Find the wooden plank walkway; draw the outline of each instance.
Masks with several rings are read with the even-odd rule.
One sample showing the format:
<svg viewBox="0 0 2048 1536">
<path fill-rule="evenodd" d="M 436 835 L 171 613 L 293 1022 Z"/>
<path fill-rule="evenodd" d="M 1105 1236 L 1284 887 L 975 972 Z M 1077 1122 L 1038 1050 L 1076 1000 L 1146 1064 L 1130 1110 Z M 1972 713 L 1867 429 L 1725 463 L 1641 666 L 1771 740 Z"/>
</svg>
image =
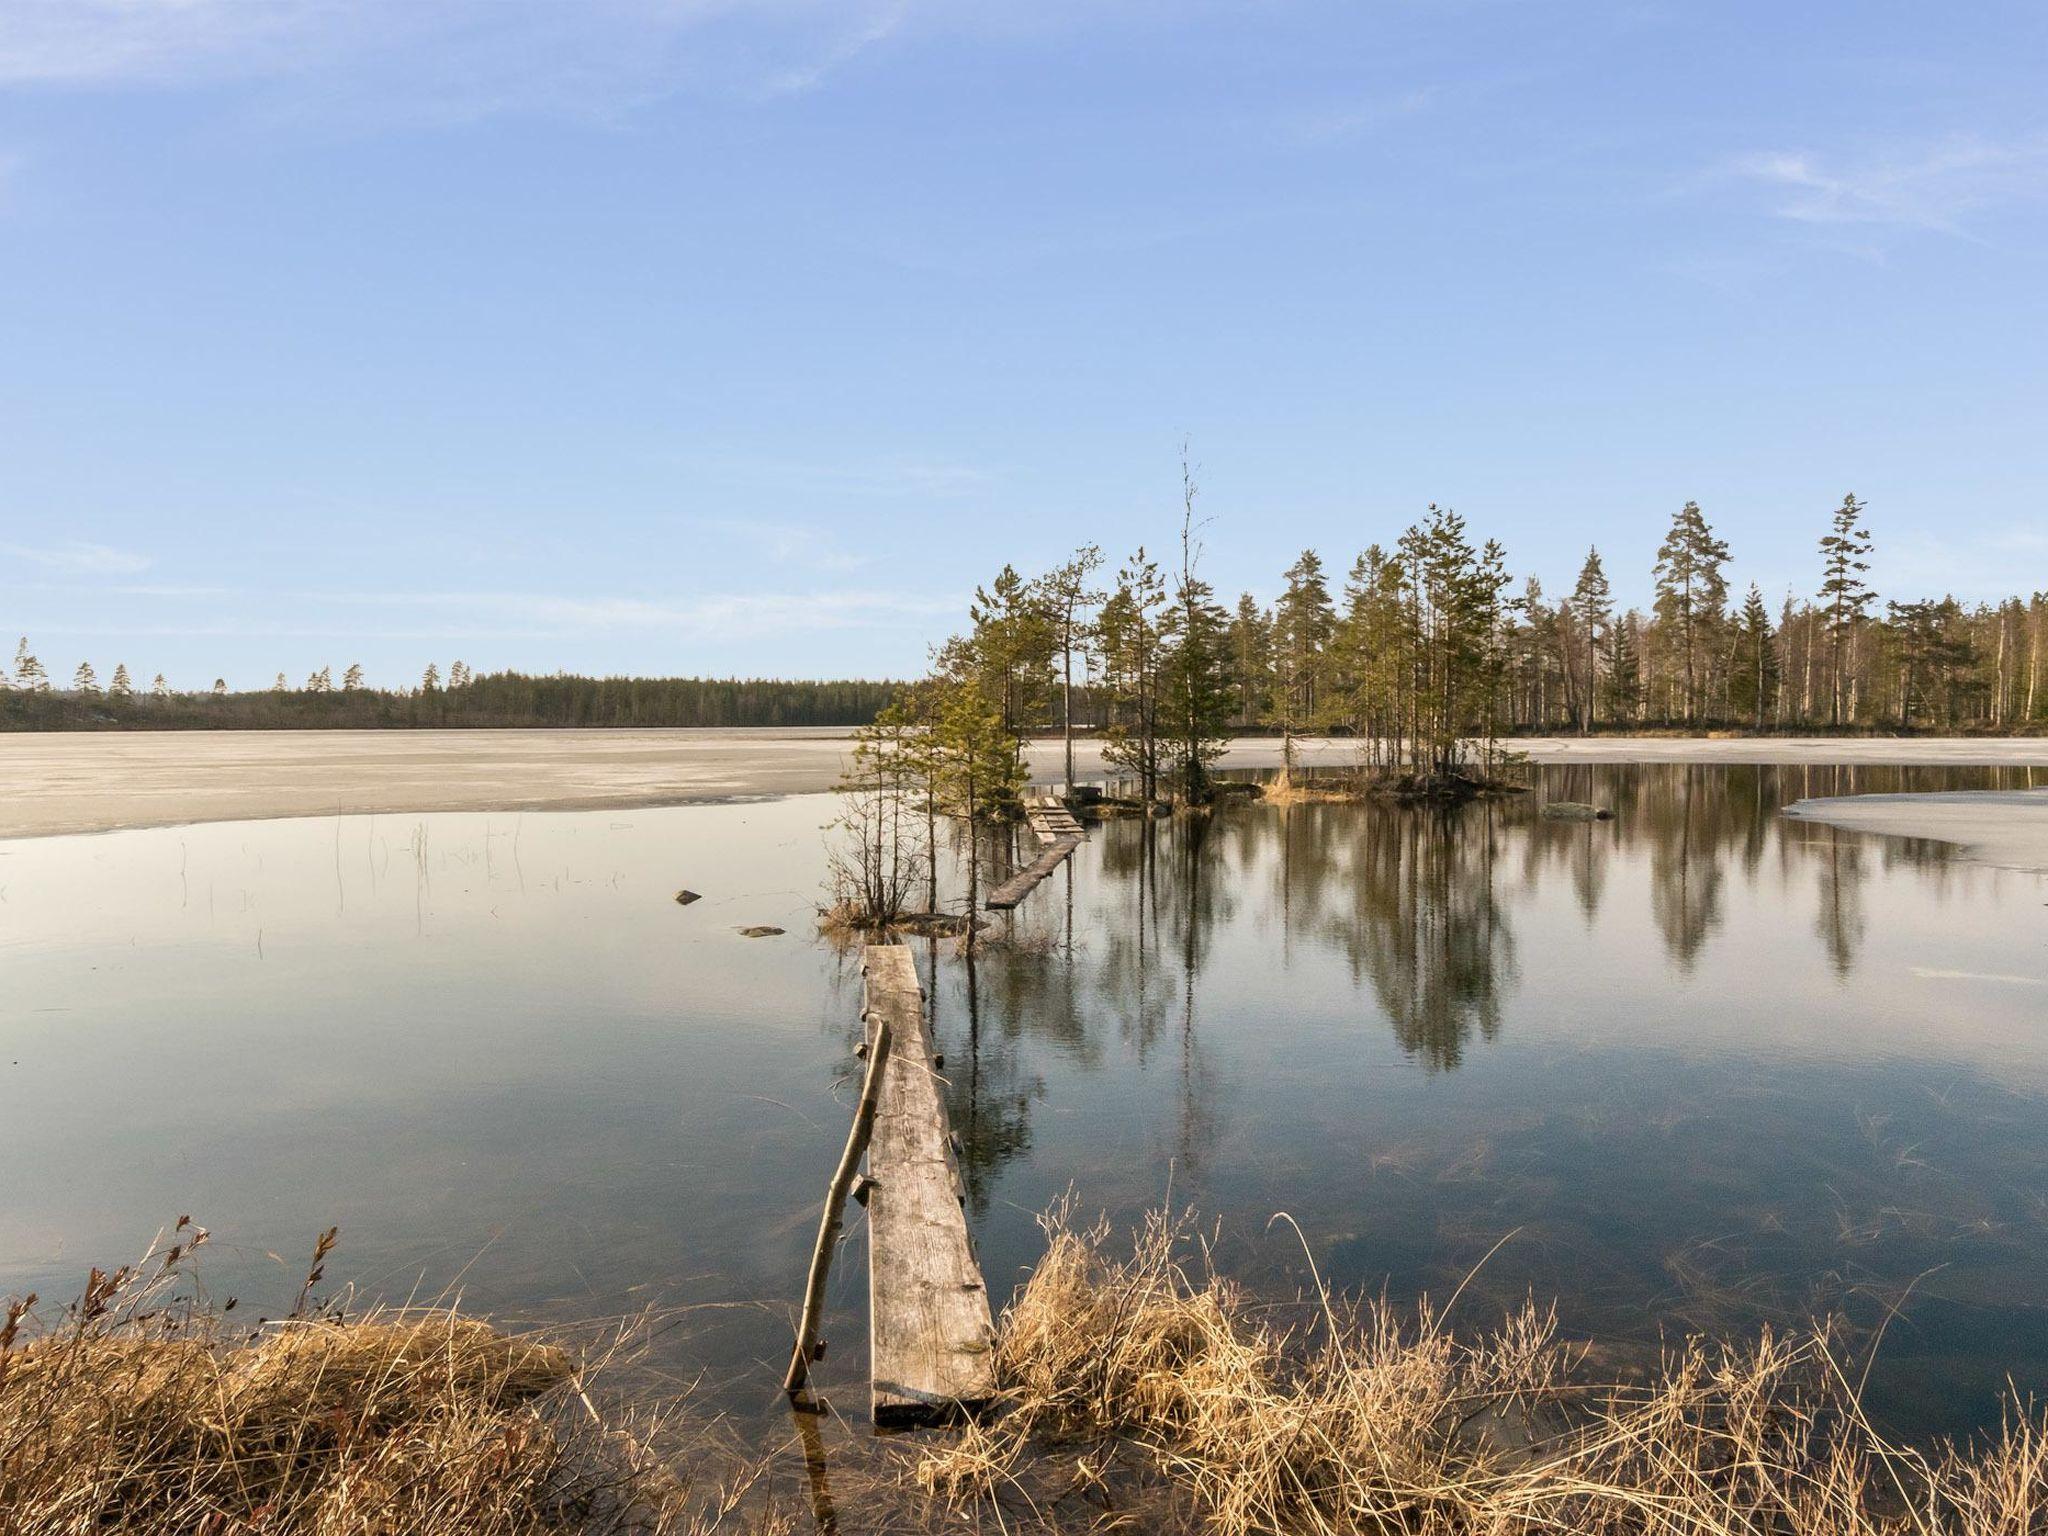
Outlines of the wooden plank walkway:
<svg viewBox="0 0 2048 1536">
<path fill-rule="evenodd" d="M 984 902 L 985 910 L 1013 910 L 1081 844 L 1082 837 L 1075 835 L 1060 838 L 1042 851 L 1037 859 L 1009 879 L 989 891 Z"/>
<path fill-rule="evenodd" d="M 986 1286 L 966 1227 L 961 1183 L 953 1157 L 943 1087 L 922 1009 L 922 994 L 908 948 L 897 944 L 865 947 L 863 965 L 870 1040 L 878 1017 L 888 1018 L 893 1039 L 885 1062 L 867 1166 L 873 1182 L 869 1197 L 872 1414 L 877 1426 L 889 1427 L 955 1421 L 986 1405 L 995 1395 L 992 1318 Z"/>
<path fill-rule="evenodd" d="M 1085 833 L 1080 823 L 1065 806 L 1052 797 L 1026 801 L 1026 818 L 1042 848 L 1038 858 L 1007 880 L 991 889 L 984 900 L 984 909 L 993 911 L 1014 909 L 1085 840 Z"/>
</svg>

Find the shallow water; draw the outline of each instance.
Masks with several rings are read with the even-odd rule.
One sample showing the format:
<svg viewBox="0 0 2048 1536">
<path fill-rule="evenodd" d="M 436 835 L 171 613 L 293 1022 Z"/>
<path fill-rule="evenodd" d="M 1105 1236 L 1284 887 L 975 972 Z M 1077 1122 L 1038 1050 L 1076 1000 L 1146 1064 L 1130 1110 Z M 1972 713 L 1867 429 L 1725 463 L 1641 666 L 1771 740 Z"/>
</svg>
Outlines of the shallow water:
<svg viewBox="0 0 2048 1536">
<path fill-rule="evenodd" d="M 1259 1282 L 1292 1288 L 1308 1277 L 1303 1245 L 1333 1282 L 1445 1298 L 1479 1265 L 1457 1306 L 1475 1324 L 1526 1293 L 1558 1298 L 1566 1329 L 1627 1355 L 1687 1327 L 1737 1331 L 1839 1310 L 1866 1327 L 1903 1301 L 1873 1376 L 1874 1407 L 1904 1433 L 1966 1430 L 1995 1420 L 2002 1384 L 2048 1389 L 2048 880 L 1966 864 L 1944 849 L 1782 820 L 1777 808 L 1804 795 L 2026 784 L 2026 770 L 1655 767 L 1542 768 L 1530 799 L 1442 814 L 1354 806 L 1238 807 L 1201 820 L 1107 823 L 1017 917 L 1017 943 L 968 967 L 945 946 L 923 946 L 983 1260 L 998 1298 L 1037 1252 L 1033 1214 L 1065 1191 L 1121 1220 L 1167 1197 L 1221 1223 L 1220 1258 Z M 457 1284 L 471 1302 L 524 1317 L 568 1318 L 676 1307 L 661 1357 L 735 1410 L 770 1403 L 820 1193 L 845 1131 L 859 983 L 851 961 L 809 938 L 830 800 L 647 811 L 358 817 L 225 824 L 0 843 L 0 1288 L 61 1295 L 186 1211 L 216 1231 L 210 1283 L 261 1310 L 290 1298 L 316 1231 L 343 1227 L 329 1274 L 386 1297 Z M 828 1377 L 857 1402 L 866 1281 L 857 1248 L 836 1275 Z M 1539 820 L 1543 796 L 1611 805 L 1612 822 Z"/>
</svg>

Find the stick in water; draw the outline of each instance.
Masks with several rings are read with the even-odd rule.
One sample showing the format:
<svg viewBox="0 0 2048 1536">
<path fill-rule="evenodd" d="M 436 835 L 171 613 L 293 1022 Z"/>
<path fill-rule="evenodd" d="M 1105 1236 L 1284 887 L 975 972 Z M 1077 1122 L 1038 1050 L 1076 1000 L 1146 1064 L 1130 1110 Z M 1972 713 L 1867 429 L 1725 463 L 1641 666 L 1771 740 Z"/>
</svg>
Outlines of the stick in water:
<svg viewBox="0 0 2048 1536">
<path fill-rule="evenodd" d="M 889 1051 L 891 1030 L 888 1020 L 879 1013 L 870 1013 L 874 1031 L 856 1113 L 842 1157 L 830 1183 L 811 1264 L 795 1346 L 783 1386 L 786 1393 L 794 1395 L 805 1387 L 810 1363 L 816 1358 L 826 1284 L 840 1226 L 843 1206 L 872 1135 L 883 1068 Z"/>
</svg>

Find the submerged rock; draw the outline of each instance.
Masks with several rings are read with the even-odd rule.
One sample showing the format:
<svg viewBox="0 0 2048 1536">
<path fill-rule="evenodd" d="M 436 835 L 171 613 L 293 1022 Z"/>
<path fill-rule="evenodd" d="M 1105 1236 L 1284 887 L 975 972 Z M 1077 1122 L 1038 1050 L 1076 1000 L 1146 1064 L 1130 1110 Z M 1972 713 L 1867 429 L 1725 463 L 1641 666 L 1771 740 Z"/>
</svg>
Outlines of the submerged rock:
<svg viewBox="0 0 2048 1536">
<path fill-rule="evenodd" d="M 1596 807 L 1588 803 L 1571 801 L 1549 801 L 1542 806 L 1540 813 L 1544 818 L 1564 820 L 1608 820 L 1613 818 L 1613 812 L 1603 807 Z"/>
<path fill-rule="evenodd" d="M 701 899 L 701 894 L 685 888 L 675 892 L 674 900 L 679 905 L 687 906 Z"/>
<path fill-rule="evenodd" d="M 783 935 L 786 931 L 780 927 L 769 925 L 749 925 L 739 927 L 736 931 L 742 936 L 750 938 L 759 938 Z"/>
</svg>

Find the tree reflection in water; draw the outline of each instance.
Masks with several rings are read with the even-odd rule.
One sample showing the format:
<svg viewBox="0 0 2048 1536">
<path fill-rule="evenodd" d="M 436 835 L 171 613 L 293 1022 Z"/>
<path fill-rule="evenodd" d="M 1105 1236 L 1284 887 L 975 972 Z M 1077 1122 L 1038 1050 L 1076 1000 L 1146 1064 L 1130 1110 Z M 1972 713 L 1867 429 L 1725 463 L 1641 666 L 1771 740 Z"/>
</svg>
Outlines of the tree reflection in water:
<svg viewBox="0 0 2048 1536">
<path fill-rule="evenodd" d="M 1210 814 L 1106 822 L 972 961 L 947 942 L 927 947 L 934 1029 L 954 1058 L 947 1082 L 971 1204 L 983 1210 L 999 1170 L 1032 1149 L 1032 1118 L 1051 1073 L 1101 1071 L 1110 1054 L 1174 1073 L 1170 1155 L 1189 1172 L 1201 1169 L 1221 1135 L 1223 1082 L 1203 1031 L 1204 996 L 1221 951 L 1230 953 L 1221 984 L 1238 984 L 1248 963 L 1276 966 L 1280 981 L 1262 1005 L 1284 1015 L 1288 976 L 1302 947 L 1337 955 L 1403 1052 L 1430 1072 L 1454 1070 L 1501 1032 L 1518 983 L 1516 914 L 1543 910 L 1547 882 L 1559 877 L 1588 929 L 1600 920 L 1627 866 L 1630 902 L 1645 898 L 1650 930 L 1677 978 L 1692 975 L 1725 926 L 1731 882 L 1776 881 L 1788 899 L 1810 900 L 1822 957 L 1837 978 L 1852 973 L 1866 935 L 1862 888 L 1873 869 L 1945 870 L 1953 854 L 1941 845 L 1869 840 L 1780 816 L 1783 805 L 1809 796 L 2016 783 L 2015 771 L 1664 765 L 1537 768 L 1531 796 L 1448 809 L 1384 804 L 1233 805 Z M 1612 811 L 1611 821 L 1551 821 L 1538 813 L 1548 799 L 1589 801 Z M 993 871 L 1014 866 L 1019 856 L 1007 833 L 993 835 L 983 854 Z"/>
</svg>

